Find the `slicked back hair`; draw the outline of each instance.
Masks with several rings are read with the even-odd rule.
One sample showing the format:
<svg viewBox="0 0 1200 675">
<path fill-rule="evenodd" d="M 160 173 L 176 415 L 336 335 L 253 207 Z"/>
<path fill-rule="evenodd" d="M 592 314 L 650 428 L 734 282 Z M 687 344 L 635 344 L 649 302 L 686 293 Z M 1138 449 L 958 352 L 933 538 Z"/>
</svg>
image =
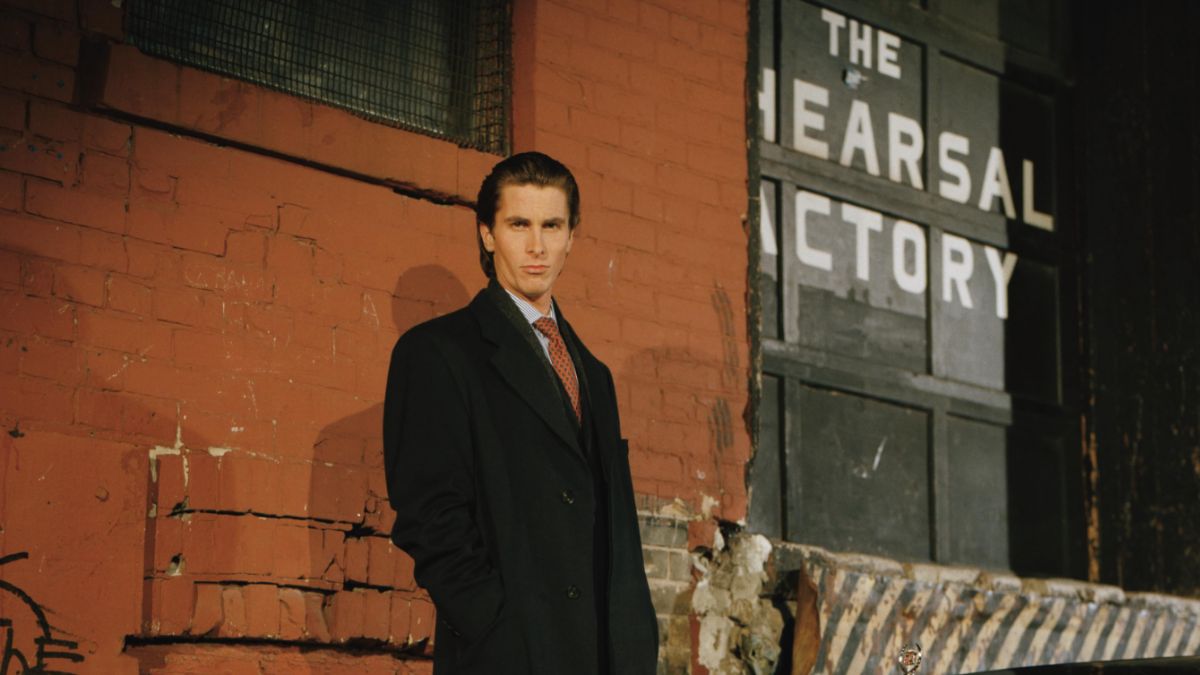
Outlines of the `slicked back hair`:
<svg viewBox="0 0 1200 675">
<path fill-rule="evenodd" d="M 502 189 L 507 186 L 532 185 L 542 187 L 559 187 L 566 194 L 569 211 L 569 228 L 573 231 L 580 221 L 580 201 L 579 190 L 574 177 L 566 166 L 545 154 L 538 152 L 527 152 L 514 155 L 497 163 L 482 183 L 476 200 L 476 222 L 487 226 L 489 230 L 493 227 Z M 477 231 L 477 242 L 479 250 L 481 267 L 488 278 L 495 278 L 493 255 L 484 248 L 482 237 Z"/>
</svg>

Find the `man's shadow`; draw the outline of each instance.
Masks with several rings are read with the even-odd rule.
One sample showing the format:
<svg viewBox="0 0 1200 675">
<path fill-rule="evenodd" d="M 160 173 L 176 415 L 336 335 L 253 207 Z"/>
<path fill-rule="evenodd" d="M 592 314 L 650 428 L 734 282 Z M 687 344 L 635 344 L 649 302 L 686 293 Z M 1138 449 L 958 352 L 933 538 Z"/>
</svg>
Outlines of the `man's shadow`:
<svg viewBox="0 0 1200 675">
<path fill-rule="evenodd" d="M 309 503 L 311 513 L 345 513 L 348 507 L 361 509 L 362 523 L 345 531 L 343 553 L 330 560 L 327 549 L 311 546 L 312 570 L 326 569 L 324 578 L 347 590 L 360 591 L 364 601 L 361 635 L 370 640 L 380 640 L 430 653 L 434 619 L 432 604 L 412 578 L 412 560 L 392 545 L 389 536 L 394 514 L 388 503 L 382 441 L 383 387 L 379 388 L 380 402 L 322 428 L 313 445 Z M 446 268 L 436 265 L 425 265 L 406 270 L 397 281 L 391 304 L 394 334 L 381 326 L 377 334 L 378 382 L 385 381 L 391 349 L 397 336 L 423 321 L 460 309 L 471 299 L 462 282 Z M 366 494 L 339 483 L 348 472 L 365 471 Z M 386 627 L 380 617 L 385 601 L 389 615 Z M 337 504 L 342 500 L 363 500 L 362 504 Z"/>
</svg>

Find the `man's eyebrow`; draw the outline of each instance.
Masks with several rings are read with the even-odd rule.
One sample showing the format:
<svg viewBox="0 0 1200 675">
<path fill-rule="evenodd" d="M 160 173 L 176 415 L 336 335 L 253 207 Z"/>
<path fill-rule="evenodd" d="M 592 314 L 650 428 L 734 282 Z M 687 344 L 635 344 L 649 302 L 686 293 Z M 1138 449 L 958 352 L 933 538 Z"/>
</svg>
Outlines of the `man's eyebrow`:
<svg viewBox="0 0 1200 675">
<path fill-rule="evenodd" d="M 519 215 L 514 215 L 505 218 L 503 222 L 513 223 L 526 222 L 530 222 L 530 218 Z M 555 217 L 546 219 L 540 222 L 546 223 L 561 224 L 566 223 L 566 219 L 562 217 Z"/>
</svg>

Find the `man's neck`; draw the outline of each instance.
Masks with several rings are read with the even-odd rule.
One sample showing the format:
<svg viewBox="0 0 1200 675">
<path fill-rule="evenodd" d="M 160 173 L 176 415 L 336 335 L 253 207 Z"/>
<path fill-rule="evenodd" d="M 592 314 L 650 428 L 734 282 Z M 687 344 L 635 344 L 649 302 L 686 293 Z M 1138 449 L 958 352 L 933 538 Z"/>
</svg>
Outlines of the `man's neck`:
<svg viewBox="0 0 1200 675">
<path fill-rule="evenodd" d="M 531 299 L 509 288 L 502 283 L 498 282 L 508 295 L 516 301 L 522 302 L 531 306 L 543 316 L 553 316 L 552 308 L 553 306 L 553 300 L 552 295 L 548 292 L 536 299 Z"/>
</svg>

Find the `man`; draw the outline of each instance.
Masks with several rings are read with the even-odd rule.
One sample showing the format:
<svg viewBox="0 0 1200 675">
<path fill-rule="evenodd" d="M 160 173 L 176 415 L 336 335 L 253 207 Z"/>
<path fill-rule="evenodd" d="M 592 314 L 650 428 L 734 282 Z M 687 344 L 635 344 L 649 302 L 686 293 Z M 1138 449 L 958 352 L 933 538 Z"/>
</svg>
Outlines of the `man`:
<svg viewBox="0 0 1200 675">
<path fill-rule="evenodd" d="M 476 208 L 481 264 L 490 283 L 463 309 L 414 327 L 396 342 L 389 371 L 384 414 L 384 449 L 390 502 L 396 513 L 392 542 L 413 556 L 417 583 L 427 589 L 437 609 L 434 675 L 489 673 L 568 675 L 648 675 L 656 670 L 657 626 L 645 577 L 625 440 L 621 439 L 614 385 L 609 370 L 586 349 L 553 300 L 552 289 L 566 262 L 579 216 L 579 190 L 567 167 L 542 153 L 518 154 L 498 163 L 480 187 Z"/>
</svg>

